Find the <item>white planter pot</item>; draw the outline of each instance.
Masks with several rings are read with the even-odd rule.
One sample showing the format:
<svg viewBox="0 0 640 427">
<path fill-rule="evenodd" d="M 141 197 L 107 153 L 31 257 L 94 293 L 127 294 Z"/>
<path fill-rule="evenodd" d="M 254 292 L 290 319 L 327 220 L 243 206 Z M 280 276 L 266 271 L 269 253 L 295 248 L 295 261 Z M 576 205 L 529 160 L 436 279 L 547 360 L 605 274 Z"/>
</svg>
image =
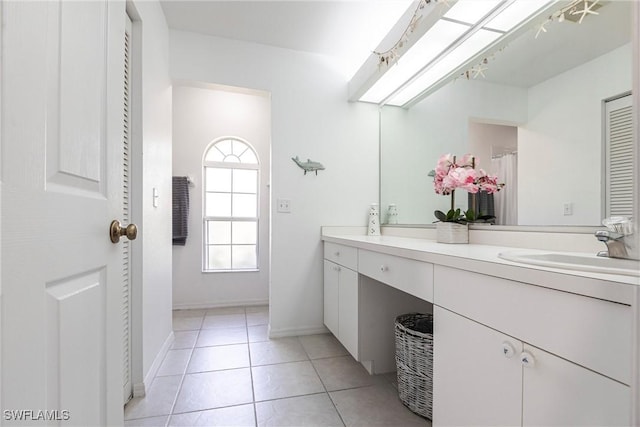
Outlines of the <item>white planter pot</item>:
<svg viewBox="0 0 640 427">
<path fill-rule="evenodd" d="M 437 242 L 442 243 L 465 244 L 469 242 L 468 224 L 460 224 L 452 222 L 436 222 L 436 229 L 437 232 L 436 237 Z"/>
</svg>

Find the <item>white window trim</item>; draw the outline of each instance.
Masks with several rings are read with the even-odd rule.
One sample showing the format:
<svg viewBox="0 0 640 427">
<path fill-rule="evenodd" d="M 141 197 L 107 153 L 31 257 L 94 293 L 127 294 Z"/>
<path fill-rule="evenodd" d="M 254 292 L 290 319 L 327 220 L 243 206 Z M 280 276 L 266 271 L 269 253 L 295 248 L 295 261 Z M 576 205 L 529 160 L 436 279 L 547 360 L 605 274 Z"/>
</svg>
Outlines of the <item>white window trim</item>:
<svg viewBox="0 0 640 427">
<path fill-rule="evenodd" d="M 202 204 L 202 216 L 203 220 L 202 225 L 202 273 L 236 273 L 259 272 L 260 268 L 260 174 L 261 166 L 259 156 L 253 146 L 247 141 L 241 138 L 232 136 L 218 138 L 210 143 L 205 149 L 203 153 L 202 170 L 202 192 L 201 196 Z M 206 181 L 206 168 L 213 168 L 257 170 L 256 213 L 256 217 L 211 216 L 206 216 L 206 196 L 207 192 Z M 255 222 L 256 226 L 256 263 L 257 267 L 241 269 L 211 269 L 207 268 L 209 244 L 207 234 L 207 222 L 213 220 L 218 221 L 245 222 Z M 210 150 L 217 144 L 226 140 L 235 140 L 244 144 L 252 150 L 258 162 L 249 164 L 229 162 L 210 161 L 204 160 Z M 242 244 L 235 245 L 231 243 L 231 247 L 236 246 L 242 246 Z"/>
</svg>

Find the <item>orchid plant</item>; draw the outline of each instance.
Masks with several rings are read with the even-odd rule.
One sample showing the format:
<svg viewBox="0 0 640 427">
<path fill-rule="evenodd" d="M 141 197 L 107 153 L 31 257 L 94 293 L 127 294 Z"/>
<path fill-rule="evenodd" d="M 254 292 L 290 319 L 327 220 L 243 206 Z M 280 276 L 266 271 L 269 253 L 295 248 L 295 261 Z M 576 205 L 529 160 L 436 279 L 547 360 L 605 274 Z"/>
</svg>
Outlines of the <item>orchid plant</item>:
<svg viewBox="0 0 640 427">
<path fill-rule="evenodd" d="M 445 222 L 454 222 L 463 224 L 486 218 L 478 218 L 472 208 L 463 213 L 459 208 L 455 209 L 454 202 L 455 190 L 459 188 L 473 194 L 483 191 L 489 194 L 499 191 L 505 184 L 498 183 L 497 176 L 489 175 L 482 169 L 475 170 L 475 159 L 473 155 L 469 154 L 464 155 L 461 159 L 456 160 L 456 156 L 449 154 L 445 154 L 439 159 L 435 169 L 434 186 L 436 194 L 451 195 L 451 208 L 446 214 L 438 209 L 434 213 L 438 221 Z"/>
</svg>

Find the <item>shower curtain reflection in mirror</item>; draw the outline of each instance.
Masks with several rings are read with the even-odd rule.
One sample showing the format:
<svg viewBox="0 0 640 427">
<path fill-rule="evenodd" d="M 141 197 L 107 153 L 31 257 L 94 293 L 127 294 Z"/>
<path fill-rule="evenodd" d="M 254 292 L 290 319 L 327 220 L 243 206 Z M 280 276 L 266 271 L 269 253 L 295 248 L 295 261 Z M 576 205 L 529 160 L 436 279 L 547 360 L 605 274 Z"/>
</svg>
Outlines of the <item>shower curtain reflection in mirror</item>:
<svg viewBox="0 0 640 427">
<path fill-rule="evenodd" d="M 511 152 L 492 157 L 491 162 L 492 171 L 500 178 L 500 182 L 506 183 L 502 190 L 494 194 L 495 209 L 496 215 L 496 224 L 500 225 L 511 224 L 509 225 L 518 224 L 517 213 L 517 152 Z"/>
</svg>

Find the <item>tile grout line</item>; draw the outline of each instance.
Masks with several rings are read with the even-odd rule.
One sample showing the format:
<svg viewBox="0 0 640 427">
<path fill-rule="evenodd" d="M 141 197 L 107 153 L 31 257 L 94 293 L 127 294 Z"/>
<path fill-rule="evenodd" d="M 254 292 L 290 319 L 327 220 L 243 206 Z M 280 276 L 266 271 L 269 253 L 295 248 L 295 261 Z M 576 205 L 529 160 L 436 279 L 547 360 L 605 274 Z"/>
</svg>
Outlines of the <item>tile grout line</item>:
<svg viewBox="0 0 640 427">
<path fill-rule="evenodd" d="M 251 355 L 250 339 L 249 336 L 246 308 L 244 306 L 245 318 L 245 330 L 247 341 L 247 347 L 249 359 L 249 370 L 251 383 L 252 395 L 252 402 L 254 417 L 254 425 L 256 426 L 258 425 L 258 421 L 256 403 L 254 382 L 253 373 L 253 363 Z"/>
<path fill-rule="evenodd" d="M 343 425 L 343 426 L 347 426 L 342 416 L 330 395 L 325 383 L 317 369 L 311 358 L 298 336 L 298 340 L 301 344 L 305 352 L 309 358 L 311 364 L 323 387 L 325 391 L 324 393 L 327 397 L 331 403 L 335 411 Z"/>
</svg>

